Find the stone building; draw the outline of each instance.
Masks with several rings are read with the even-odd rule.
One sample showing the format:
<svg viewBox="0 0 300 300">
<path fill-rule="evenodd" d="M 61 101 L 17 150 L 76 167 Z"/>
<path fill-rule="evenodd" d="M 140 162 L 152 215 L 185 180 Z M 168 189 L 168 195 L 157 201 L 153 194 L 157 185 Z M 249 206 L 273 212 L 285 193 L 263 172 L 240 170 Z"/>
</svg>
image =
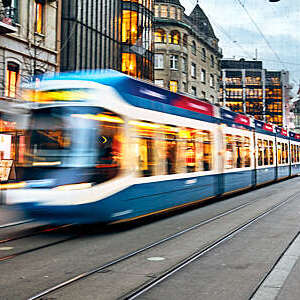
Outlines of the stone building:
<svg viewBox="0 0 300 300">
<path fill-rule="evenodd" d="M 1 111 L 6 111 L 10 106 L 11 101 L 20 99 L 20 87 L 22 83 L 26 83 L 32 81 L 32 75 L 37 75 L 46 72 L 54 72 L 58 67 L 58 53 L 59 45 L 57 36 L 59 36 L 60 20 L 59 13 L 60 1 L 50 0 L 0 0 L 0 91 Z M 25 140 L 24 132 L 16 130 L 16 124 L 14 119 L 10 119 L 0 113 L 0 159 L 6 159 L 13 160 L 17 163 L 23 159 L 25 150 L 24 146 Z M 1 176 L 0 181 L 3 180 Z"/>
<path fill-rule="evenodd" d="M 19 97 L 20 84 L 30 81 L 32 75 L 55 71 L 57 67 L 58 57 L 57 21 L 58 7 L 59 1 L 51 0 L 0 0 L 0 97 L 3 99 L 14 99 Z"/>
<path fill-rule="evenodd" d="M 219 61 L 222 56 L 221 50 L 218 46 L 218 40 L 208 19 L 198 4 L 188 17 L 184 12 L 184 7 L 180 4 L 179 0 L 156 0 L 154 8 L 155 22 L 155 62 L 154 64 L 155 84 L 170 89 L 171 91 L 191 94 L 201 99 L 205 99 L 215 104 L 218 100 L 218 82 L 220 75 L 220 70 Z"/>
</svg>

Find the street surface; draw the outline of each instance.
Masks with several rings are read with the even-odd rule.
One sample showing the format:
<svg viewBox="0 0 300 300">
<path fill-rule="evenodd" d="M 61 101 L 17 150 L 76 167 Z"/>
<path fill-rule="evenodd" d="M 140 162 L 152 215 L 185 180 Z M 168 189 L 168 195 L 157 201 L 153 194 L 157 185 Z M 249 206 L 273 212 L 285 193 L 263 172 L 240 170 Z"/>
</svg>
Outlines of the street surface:
<svg viewBox="0 0 300 300">
<path fill-rule="evenodd" d="M 139 297 L 141 299 L 234 299 L 249 299 L 299 232 L 300 206 L 300 177 L 291 179 L 219 201 L 212 201 L 202 206 L 174 214 L 168 217 L 163 217 L 128 225 L 116 226 L 82 226 L 55 228 L 32 223 L 0 229 L 0 289 L 0 299 L 27 299 L 43 291 L 72 278 L 95 269 L 124 255 L 204 221 L 238 207 L 243 206 L 210 222 L 195 228 L 179 236 L 140 253 L 119 263 L 106 267 L 49 294 L 40 299 L 123 299 L 139 286 L 157 277 L 190 255 L 278 203 L 287 200 L 285 204 L 257 220 L 225 242 L 219 245 Z M 300 268 L 297 261 L 282 287 L 275 289 L 279 300 L 300 299 L 300 291 L 297 280 Z M 7 223 L 22 219 L 19 214 L 14 216 L 12 212 L 8 213 L 6 208 L 0 207 L 0 214 Z M 3 242 L 10 237 L 11 241 Z"/>
</svg>

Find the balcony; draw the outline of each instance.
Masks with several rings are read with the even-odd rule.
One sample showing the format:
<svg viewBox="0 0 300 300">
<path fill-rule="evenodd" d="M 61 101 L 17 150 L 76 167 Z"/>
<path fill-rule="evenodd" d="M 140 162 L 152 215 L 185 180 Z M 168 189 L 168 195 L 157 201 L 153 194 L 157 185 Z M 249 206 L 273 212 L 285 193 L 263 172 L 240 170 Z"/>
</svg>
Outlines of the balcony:
<svg viewBox="0 0 300 300">
<path fill-rule="evenodd" d="M 11 7 L 2 7 L 0 10 L 0 35 L 8 34 L 9 33 L 13 33 L 17 31 L 16 25 L 17 21 L 17 11 L 15 8 Z"/>
</svg>

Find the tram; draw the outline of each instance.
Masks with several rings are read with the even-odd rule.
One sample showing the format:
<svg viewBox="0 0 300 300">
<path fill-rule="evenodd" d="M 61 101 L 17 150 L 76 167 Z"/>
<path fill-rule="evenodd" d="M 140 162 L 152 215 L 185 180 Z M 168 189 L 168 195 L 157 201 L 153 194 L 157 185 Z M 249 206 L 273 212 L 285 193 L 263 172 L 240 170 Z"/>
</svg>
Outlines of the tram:
<svg viewBox="0 0 300 300">
<path fill-rule="evenodd" d="M 211 104 L 207 102 L 169 91 L 111 70 L 65 73 L 44 77 L 37 84 L 24 89 L 24 101 L 30 104 L 30 118 L 24 139 L 25 149 L 22 161 L 16 161 L 16 183 L 6 185 L 7 203 L 21 208 L 30 218 L 55 223 L 76 223 L 115 222 L 126 221 L 163 212 L 206 200 L 210 198 L 296 175 L 300 172 L 300 135 Z"/>
</svg>

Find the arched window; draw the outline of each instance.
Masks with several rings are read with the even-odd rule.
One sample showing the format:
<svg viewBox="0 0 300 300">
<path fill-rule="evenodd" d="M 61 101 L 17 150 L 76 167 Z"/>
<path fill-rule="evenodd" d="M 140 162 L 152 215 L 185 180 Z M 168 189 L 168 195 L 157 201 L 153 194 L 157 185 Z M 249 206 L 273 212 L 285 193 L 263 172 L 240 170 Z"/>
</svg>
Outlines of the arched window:
<svg viewBox="0 0 300 300">
<path fill-rule="evenodd" d="M 197 52 L 196 45 L 195 41 L 192 41 L 192 54 L 195 55 L 196 55 L 196 50 Z"/>
<path fill-rule="evenodd" d="M 5 89 L 5 96 L 15 98 L 16 96 L 17 91 L 19 82 L 19 65 L 13 62 L 8 62 L 6 70 Z"/>
<path fill-rule="evenodd" d="M 188 42 L 188 38 L 187 34 L 184 34 L 183 37 L 183 46 L 186 47 L 187 47 Z"/>
<path fill-rule="evenodd" d="M 202 60 L 205 61 L 206 61 L 206 52 L 205 48 L 202 48 Z"/>
<path fill-rule="evenodd" d="M 166 43 L 166 32 L 162 29 L 157 29 L 155 32 L 155 43 Z"/>
<path fill-rule="evenodd" d="M 176 45 L 180 44 L 180 33 L 177 31 L 171 31 L 169 35 L 169 44 L 176 44 Z"/>
</svg>

